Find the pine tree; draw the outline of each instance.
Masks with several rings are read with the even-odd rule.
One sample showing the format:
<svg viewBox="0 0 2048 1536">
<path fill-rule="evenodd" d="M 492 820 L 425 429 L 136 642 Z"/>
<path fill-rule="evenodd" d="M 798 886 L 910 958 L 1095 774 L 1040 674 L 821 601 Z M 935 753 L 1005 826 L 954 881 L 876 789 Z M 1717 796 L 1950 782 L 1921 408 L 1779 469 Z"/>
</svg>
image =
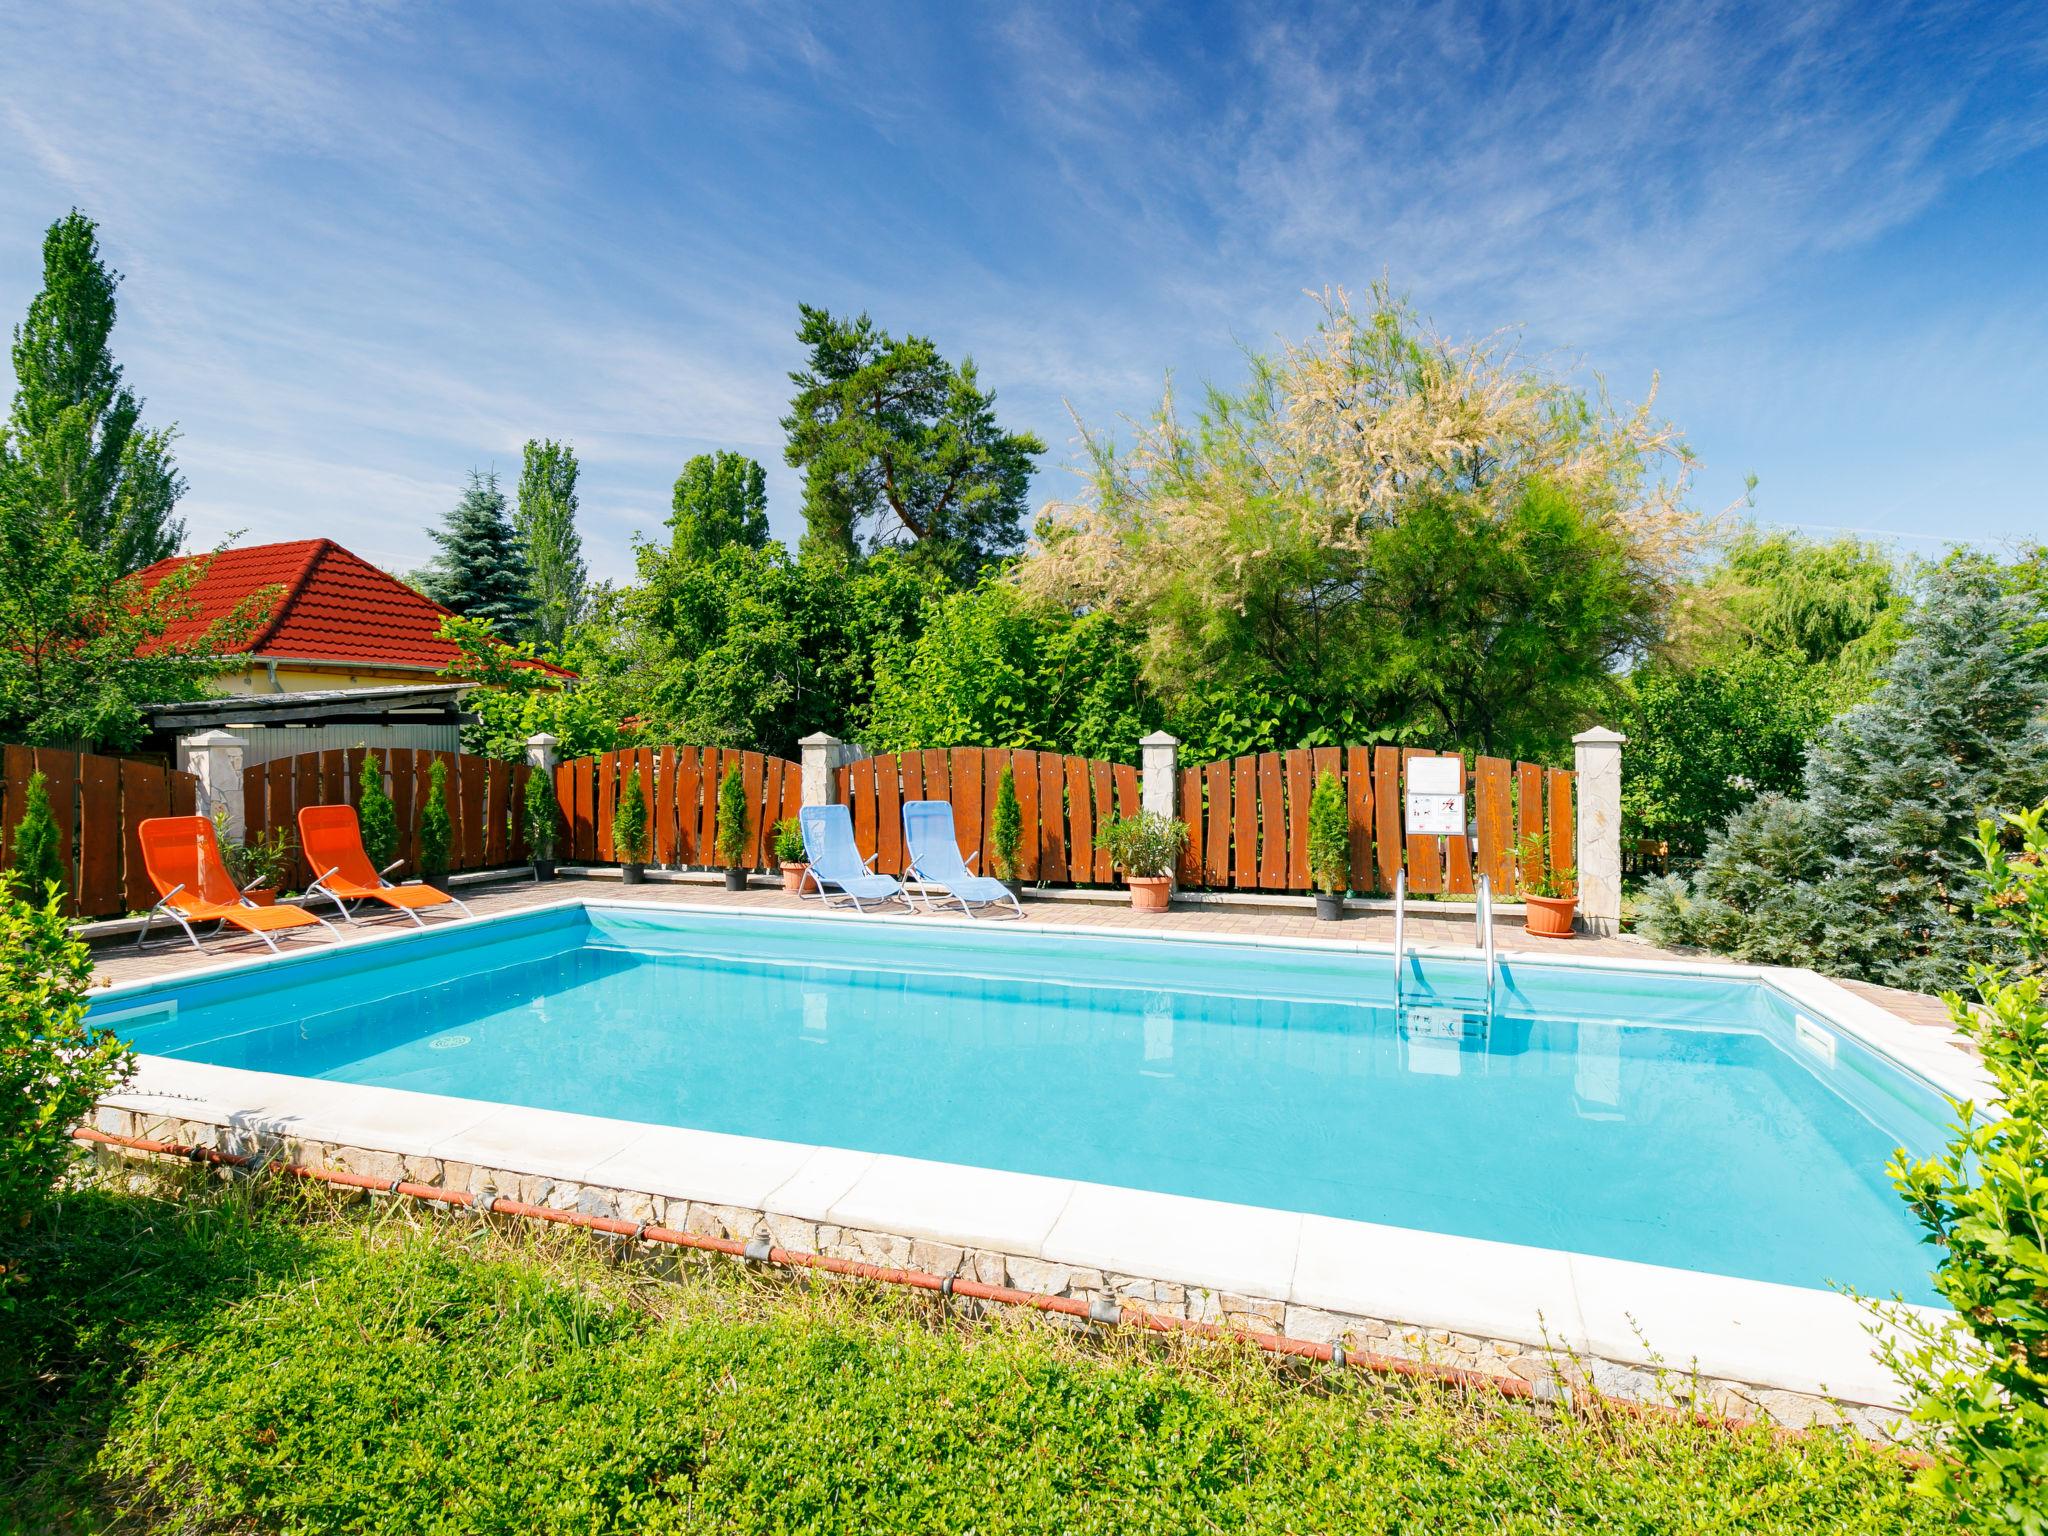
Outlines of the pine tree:
<svg viewBox="0 0 2048 1536">
<path fill-rule="evenodd" d="M 19 896 L 32 904 L 42 904 L 47 887 L 53 882 L 61 891 L 66 888 L 56 825 L 44 775 L 38 771 L 30 774 L 23 800 L 23 809 L 14 829 L 11 877 Z"/>
<path fill-rule="evenodd" d="M 1971 963 L 1999 959 L 2000 930 L 1976 917 L 1979 862 L 1972 843 L 1978 820 L 1996 807 L 2037 803 L 2048 791 L 2048 668 L 2027 635 L 2041 620 L 2038 598 L 2002 592 L 1997 570 L 1979 559 L 1958 559 L 1934 572 L 1910 634 L 1889 663 L 1872 698 L 1838 718 L 1808 753 L 1802 794 L 1795 800 L 1768 795 L 1738 813 L 1713 838 L 1693 881 L 1656 881 L 1646 893 L 1641 926 L 1657 942 L 1700 944 L 1749 960 L 1802 965 L 1927 992 L 1961 984 Z"/>
<path fill-rule="evenodd" d="M 423 589 L 430 598 L 461 615 L 486 621 L 504 638 L 517 638 L 533 609 L 529 573 L 495 471 L 472 471 L 465 492 L 441 528 L 431 532 L 442 553 L 422 575 Z"/>
<path fill-rule="evenodd" d="M 384 785 L 383 767 L 378 753 L 367 753 L 359 777 L 357 808 L 360 833 L 365 851 L 375 869 L 383 869 L 396 857 L 398 841 L 395 807 Z"/>
<path fill-rule="evenodd" d="M 75 210 L 49 227 L 43 245 L 43 286 L 13 334 L 12 359 L 17 382 L 7 433 L 0 435 L 0 473 L 17 477 L 44 513 L 65 516 L 85 548 L 108 557 L 118 574 L 127 574 L 177 552 L 185 527 L 172 513 L 186 486 L 171 453 L 177 429 L 146 430 L 139 422 L 141 403 L 125 385 L 107 344 L 117 316 L 115 293 L 121 277 L 100 259 L 95 222 Z"/>
<path fill-rule="evenodd" d="M 528 569 L 532 613 L 528 636 L 542 649 L 560 648 L 570 627 L 582 617 L 588 574 L 576 525 L 579 465 L 574 449 L 550 440 L 529 440 L 524 448 L 515 519 L 522 554 Z"/>
</svg>

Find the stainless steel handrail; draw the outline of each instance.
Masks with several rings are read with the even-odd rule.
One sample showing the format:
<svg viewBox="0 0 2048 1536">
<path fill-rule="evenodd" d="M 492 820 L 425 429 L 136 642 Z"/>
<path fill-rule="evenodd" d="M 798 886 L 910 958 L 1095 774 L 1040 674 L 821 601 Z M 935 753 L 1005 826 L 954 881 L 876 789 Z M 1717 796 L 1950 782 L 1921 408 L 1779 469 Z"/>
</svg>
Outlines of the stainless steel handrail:
<svg viewBox="0 0 2048 1536">
<path fill-rule="evenodd" d="M 1406 872 L 1403 868 L 1397 875 L 1395 896 L 1394 967 L 1394 1002 L 1397 1010 L 1402 1003 L 1405 944 L 1405 914 Z"/>
</svg>

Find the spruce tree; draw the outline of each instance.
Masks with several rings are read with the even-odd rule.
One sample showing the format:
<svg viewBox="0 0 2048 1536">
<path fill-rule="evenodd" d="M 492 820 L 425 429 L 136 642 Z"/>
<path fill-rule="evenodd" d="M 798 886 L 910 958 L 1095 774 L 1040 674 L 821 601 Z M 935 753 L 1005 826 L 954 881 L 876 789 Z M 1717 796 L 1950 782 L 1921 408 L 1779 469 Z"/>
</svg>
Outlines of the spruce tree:
<svg viewBox="0 0 2048 1536">
<path fill-rule="evenodd" d="M 1998 570 L 1981 560 L 1961 557 L 1934 572 L 1910 634 L 1885 669 L 1873 697 L 1836 719 L 1808 753 L 1802 793 L 1795 801 L 1768 795 L 1737 814 L 1716 834 L 1693 881 L 1656 881 L 1647 893 L 1641 925 L 1654 941 L 1703 944 L 1751 960 L 1802 965 L 1922 991 L 1959 986 L 1972 963 L 1998 960 L 2001 931 L 1975 914 L 1979 862 L 1972 841 L 1979 818 L 2002 806 L 2033 804 L 2048 793 L 2048 668 L 2029 635 L 2042 618 L 2037 597 L 2002 591 Z"/>
<path fill-rule="evenodd" d="M 176 429 L 146 430 L 139 421 L 141 402 L 125 385 L 107 343 L 118 314 L 115 293 L 121 277 L 101 260 L 95 223 L 75 209 L 49 227 L 43 244 L 43 286 L 13 334 L 12 360 L 17 382 L 10 418 L 0 438 L 0 473 L 15 477 L 45 514 L 66 517 L 85 548 L 108 558 L 118 574 L 127 574 L 177 552 L 185 527 L 172 513 L 186 486 L 171 455 Z"/>
<path fill-rule="evenodd" d="M 43 902 L 48 885 L 54 883 L 61 891 L 66 888 L 57 829 L 44 775 L 39 771 L 31 773 L 23 798 L 22 811 L 14 827 L 11 878 L 22 899 L 38 906 Z"/>
<path fill-rule="evenodd" d="M 528 568 L 528 592 L 533 604 L 528 637 L 542 649 L 558 649 L 583 612 L 588 574 L 576 525 L 579 464 L 573 448 L 550 440 L 528 440 L 524 449 L 515 520 L 522 555 Z"/>
<path fill-rule="evenodd" d="M 533 610 L 529 571 L 495 471 L 472 471 L 464 494 L 433 537 L 442 549 L 439 557 L 421 576 L 426 595 L 458 614 L 487 621 L 504 639 L 518 638 Z"/>
</svg>

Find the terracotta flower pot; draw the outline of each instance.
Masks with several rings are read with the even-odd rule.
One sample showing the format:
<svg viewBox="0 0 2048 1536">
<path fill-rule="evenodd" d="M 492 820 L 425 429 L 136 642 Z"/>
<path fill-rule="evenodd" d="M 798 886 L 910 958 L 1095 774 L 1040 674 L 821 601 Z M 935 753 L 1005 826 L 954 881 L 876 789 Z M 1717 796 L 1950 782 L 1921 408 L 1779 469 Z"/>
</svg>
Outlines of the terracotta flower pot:
<svg viewBox="0 0 2048 1536">
<path fill-rule="evenodd" d="M 1576 897 L 1544 897 L 1525 894 L 1525 931 L 1532 936 L 1568 939 L 1572 937 L 1576 903 Z"/>
<path fill-rule="evenodd" d="M 1171 879 L 1165 876 L 1149 877 L 1131 876 L 1128 880 L 1133 911 L 1162 912 L 1167 910 Z"/>
<path fill-rule="evenodd" d="M 792 862 L 781 865 L 782 889 L 786 894 L 799 895 L 808 866 L 803 862 Z"/>
</svg>

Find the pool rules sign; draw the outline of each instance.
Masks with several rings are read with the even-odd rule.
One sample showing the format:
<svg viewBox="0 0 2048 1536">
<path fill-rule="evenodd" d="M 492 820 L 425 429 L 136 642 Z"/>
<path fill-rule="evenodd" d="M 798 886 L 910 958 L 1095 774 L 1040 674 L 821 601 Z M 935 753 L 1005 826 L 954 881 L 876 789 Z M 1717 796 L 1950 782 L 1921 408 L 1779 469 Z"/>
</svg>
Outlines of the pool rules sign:
<svg viewBox="0 0 2048 1536">
<path fill-rule="evenodd" d="M 1443 835 L 1463 837 L 1467 834 L 1466 796 L 1463 789 L 1462 760 L 1456 756 L 1411 758 L 1406 766 L 1405 814 L 1406 832 L 1410 835 Z"/>
</svg>

